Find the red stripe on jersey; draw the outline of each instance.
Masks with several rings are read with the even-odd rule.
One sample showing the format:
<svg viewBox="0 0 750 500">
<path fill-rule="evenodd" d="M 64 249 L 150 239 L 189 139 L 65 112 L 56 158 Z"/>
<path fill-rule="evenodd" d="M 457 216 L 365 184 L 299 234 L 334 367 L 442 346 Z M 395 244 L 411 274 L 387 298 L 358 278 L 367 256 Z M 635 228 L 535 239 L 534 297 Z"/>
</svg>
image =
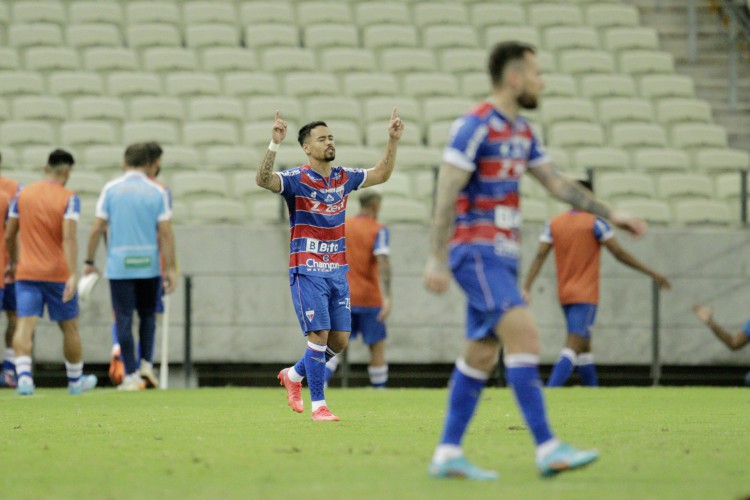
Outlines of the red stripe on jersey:
<svg viewBox="0 0 750 500">
<path fill-rule="evenodd" d="M 297 196 L 295 199 L 295 210 L 308 212 L 316 214 L 320 214 L 326 216 L 335 216 L 344 211 L 346 207 L 346 201 L 345 199 L 335 204 L 329 205 L 319 201 L 308 198 Z"/>
<path fill-rule="evenodd" d="M 289 264 L 291 268 L 299 266 L 308 267 L 312 267 L 307 264 L 310 260 L 314 262 L 326 264 L 338 264 L 339 267 L 347 265 L 345 251 L 344 251 L 332 254 L 325 254 L 328 258 L 328 262 L 324 260 L 322 255 L 308 252 L 296 252 L 290 254 Z"/>
<path fill-rule="evenodd" d="M 465 243 L 485 241 L 491 244 L 498 233 L 503 233 L 509 240 L 516 240 L 517 236 L 511 230 L 503 230 L 489 223 L 481 222 L 465 226 L 461 225 L 457 226 L 450 243 Z"/>
<path fill-rule="evenodd" d="M 338 226 L 331 228 L 325 228 L 303 224 L 295 224 L 292 234 L 293 239 L 296 238 L 312 238 L 324 241 L 334 241 L 345 237 L 345 226 L 343 223 Z"/>
<path fill-rule="evenodd" d="M 471 110 L 468 114 L 473 115 L 483 119 L 486 119 L 488 115 L 492 112 L 493 108 L 492 104 L 488 102 L 482 102 Z"/>
<path fill-rule="evenodd" d="M 480 177 L 506 179 L 519 179 L 525 170 L 526 166 L 525 160 L 513 159 L 484 158 L 479 160 L 478 165 L 478 172 Z"/>
<path fill-rule="evenodd" d="M 520 200 L 518 192 L 512 192 L 502 197 L 477 197 L 472 204 L 467 196 L 465 195 L 460 196 L 457 200 L 456 209 L 456 215 L 463 215 L 469 212 L 469 210 L 473 208 L 483 211 L 488 211 L 492 210 L 497 206 L 502 206 L 514 208 L 518 209 Z"/>
</svg>

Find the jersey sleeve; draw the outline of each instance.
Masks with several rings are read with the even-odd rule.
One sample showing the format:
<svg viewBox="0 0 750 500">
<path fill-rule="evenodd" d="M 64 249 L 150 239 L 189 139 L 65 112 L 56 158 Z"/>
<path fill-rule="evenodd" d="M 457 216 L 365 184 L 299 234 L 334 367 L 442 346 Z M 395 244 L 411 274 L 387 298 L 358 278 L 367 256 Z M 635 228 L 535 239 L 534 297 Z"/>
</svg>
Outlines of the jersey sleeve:
<svg viewBox="0 0 750 500">
<path fill-rule="evenodd" d="M 161 190 L 161 196 L 160 209 L 159 214 L 157 220 L 161 222 L 170 220 L 172 216 L 171 202 L 171 198 L 169 190 L 165 188 Z"/>
<path fill-rule="evenodd" d="M 293 198 L 297 192 L 301 181 L 301 169 L 296 168 L 278 172 L 272 172 L 279 177 L 281 184 L 281 189 L 278 194 L 287 199 Z"/>
<path fill-rule="evenodd" d="M 457 119 L 452 125 L 449 134 L 448 142 L 443 153 L 443 161 L 449 164 L 466 171 L 473 172 L 477 167 L 476 162 L 477 154 L 479 147 L 488 134 L 488 127 L 477 117 L 469 115 Z"/>
<path fill-rule="evenodd" d="M 81 208 L 80 199 L 77 194 L 72 194 L 68 199 L 63 219 L 67 220 L 71 220 L 78 221 L 80 218 L 80 214 Z"/>
<path fill-rule="evenodd" d="M 109 216 L 110 208 L 109 203 L 108 192 L 105 188 L 100 195 L 96 205 L 95 214 L 97 218 L 105 220 L 109 220 Z"/>
<path fill-rule="evenodd" d="M 742 328 L 742 332 L 749 338 L 750 338 L 750 319 L 748 319 L 745 323 Z"/>
<path fill-rule="evenodd" d="M 18 200 L 20 192 L 20 188 L 13 197 L 9 206 L 8 211 L 8 218 L 19 218 L 18 207 Z"/>
<path fill-rule="evenodd" d="M 343 170 L 347 175 L 349 179 L 346 183 L 345 194 L 348 194 L 353 191 L 360 189 L 365 182 L 367 178 L 367 170 L 358 168 L 352 168 L 344 167 Z"/>
<path fill-rule="evenodd" d="M 547 222 L 543 231 L 540 235 L 539 240 L 540 242 L 544 243 L 553 244 L 553 239 L 551 231 L 551 226 L 550 222 Z"/>
<path fill-rule="evenodd" d="M 389 242 L 390 244 L 390 236 L 388 228 L 385 226 L 381 226 L 376 237 L 373 248 L 373 255 L 377 256 L 382 255 L 389 255 L 390 253 Z"/>
<path fill-rule="evenodd" d="M 594 234 L 596 238 L 599 242 L 603 242 L 608 240 L 614 237 L 614 232 L 611 226 L 604 220 L 598 217 L 594 221 Z"/>
<path fill-rule="evenodd" d="M 531 139 L 529 154 L 527 161 L 527 165 L 530 169 L 550 162 L 550 159 L 543 145 L 531 127 L 527 124 L 529 128 Z"/>
</svg>

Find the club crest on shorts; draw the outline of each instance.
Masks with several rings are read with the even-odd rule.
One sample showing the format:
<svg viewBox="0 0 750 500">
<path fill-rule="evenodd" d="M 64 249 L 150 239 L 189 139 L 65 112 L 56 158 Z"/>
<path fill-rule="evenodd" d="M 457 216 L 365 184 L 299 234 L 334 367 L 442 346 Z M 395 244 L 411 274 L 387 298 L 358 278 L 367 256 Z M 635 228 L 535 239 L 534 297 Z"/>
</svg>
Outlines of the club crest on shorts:
<svg viewBox="0 0 750 500">
<path fill-rule="evenodd" d="M 312 322 L 315 314 L 315 311 L 313 310 L 307 310 L 306 312 L 305 310 L 305 315 L 307 318 L 308 322 Z"/>
</svg>

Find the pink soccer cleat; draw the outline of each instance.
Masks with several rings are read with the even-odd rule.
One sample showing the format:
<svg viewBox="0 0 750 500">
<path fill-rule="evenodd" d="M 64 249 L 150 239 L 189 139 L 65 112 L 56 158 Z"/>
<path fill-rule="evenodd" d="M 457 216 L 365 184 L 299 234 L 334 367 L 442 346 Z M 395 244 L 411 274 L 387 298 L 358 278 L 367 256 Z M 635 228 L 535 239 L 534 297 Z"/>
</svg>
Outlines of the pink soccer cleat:
<svg viewBox="0 0 750 500">
<path fill-rule="evenodd" d="M 278 373 L 277 378 L 282 386 L 286 387 L 287 393 L 288 404 L 292 409 L 292 410 L 298 413 L 302 413 L 304 408 L 301 392 L 302 382 L 293 382 L 289 379 L 288 374 L 289 368 L 285 368 Z"/>
<path fill-rule="evenodd" d="M 333 415 L 330 411 L 326 406 L 322 406 L 312 413 L 312 417 L 313 421 L 340 421 L 339 417 Z"/>
</svg>

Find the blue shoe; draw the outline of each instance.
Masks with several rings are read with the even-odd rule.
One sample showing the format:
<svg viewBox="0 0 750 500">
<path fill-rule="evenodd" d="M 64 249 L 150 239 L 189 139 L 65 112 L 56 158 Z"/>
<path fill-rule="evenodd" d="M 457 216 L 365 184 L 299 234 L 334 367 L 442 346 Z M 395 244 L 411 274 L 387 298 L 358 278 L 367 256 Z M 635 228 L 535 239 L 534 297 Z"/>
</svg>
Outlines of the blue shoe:
<svg viewBox="0 0 750 500">
<path fill-rule="evenodd" d="M 83 375 L 77 382 L 68 384 L 68 390 L 69 394 L 74 395 L 79 395 L 86 391 L 93 389 L 97 384 L 98 380 L 96 376 L 92 374 L 88 375 Z"/>
<path fill-rule="evenodd" d="M 18 380 L 17 390 L 20 395 L 25 396 L 30 396 L 34 394 L 35 384 L 34 386 L 33 380 L 29 377 L 25 376 Z"/>
<path fill-rule="evenodd" d="M 554 451 L 541 460 L 537 460 L 537 466 L 540 472 L 543 477 L 550 477 L 562 472 L 583 467 L 595 461 L 599 456 L 598 452 L 593 450 L 578 450 L 565 443 L 560 443 Z"/>
<path fill-rule="evenodd" d="M 428 472 L 432 477 L 443 478 L 458 478 L 478 480 L 497 480 L 500 475 L 496 472 L 479 468 L 470 463 L 465 457 L 459 457 L 441 464 L 431 463 Z"/>
</svg>

